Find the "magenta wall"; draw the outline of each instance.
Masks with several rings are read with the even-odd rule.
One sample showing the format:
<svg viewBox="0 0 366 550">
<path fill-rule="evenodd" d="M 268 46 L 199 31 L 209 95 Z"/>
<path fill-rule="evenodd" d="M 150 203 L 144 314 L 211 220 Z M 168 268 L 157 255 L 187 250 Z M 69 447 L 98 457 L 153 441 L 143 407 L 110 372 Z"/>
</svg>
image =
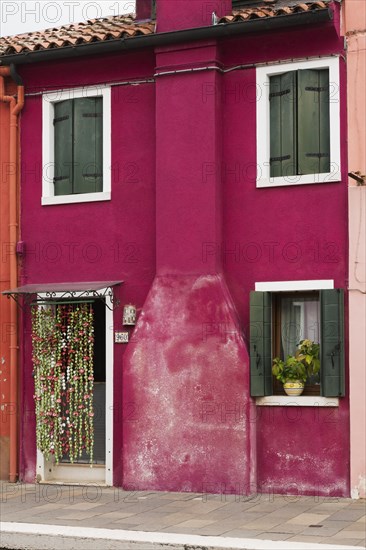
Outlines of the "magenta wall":
<svg viewBox="0 0 366 550">
<path fill-rule="evenodd" d="M 24 283 L 120 279 L 126 281 L 117 292 L 122 303 L 135 302 L 140 309 L 145 303 L 136 331 L 137 340 L 128 346 L 122 369 L 122 346 L 115 346 L 115 393 L 114 482 L 143 489 L 200 490 L 203 482 L 212 482 L 211 491 L 217 491 L 221 482 L 232 491 L 257 481 L 259 490 L 327 495 L 348 495 L 349 459 L 348 398 L 341 399 L 337 411 L 308 408 L 254 408 L 248 396 L 249 378 L 247 353 L 236 321 L 247 340 L 249 323 L 249 293 L 256 281 L 310 279 L 334 279 L 336 288 L 346 288 L 346 226 L 347 214 L 345 141 L 342 137 L 343 182 L 272 189 L 255 189 L 256 133 L 255 69 L 248 69 L 219 76 L 206 73 L 177 77 L 135 87 L 112 87 L 112 162 L 114 166 L 111 202 L 41 207 L 41 96 L 28 97 L 22 117 L 22 236 L 27 250 L 23 265 Z M 193 65 L 218 59 L 226 66 L 341 52 L 343 46 L 332 26 L 322 28 L 251 35 L 180 52 L 174 48 L 147 54 L 128 54 L 31 67 L 21 68 L 27 91 L 151 77 L 157 67 Z M 22 434 L 22 477 L 32 482 L 35 468 L 34 423 L 29 413 Z M 23 395 L 26 411 L 32 411 L 29 319 L 25 319 Z M 229 342 L 236 359 L 225 356 L 222 335 L 215 333 L 210 347 L 202 337 L 204 323 L 220 324 L 220 319 L 236 337 Z M 345 136 L 344 66 L 341 59 L 341 136 Z M 137 416 L 133 423 L 120 412 L 128 402 L 137 405 Z M 165 395 L 174 396 L 172 418 L 162 404 Z M 215 412 L 203 421 L 201 405 L 207 401 Z M 189 379 L 197 363 L 197 347 L 202 350 L 196 379 Z M 208 288 L 195 294 L 194 287 L 198 280 L 205 280 Z M 121 328 L 121 310 L 115 314 L 115 329 Z M 73 257 L 69 255 L 70 242 L 76 243 Z M 184 427 L 185 410 L 192 422 Z M 226 281 L 214 275 L 223 271 Z M 227 413 L 238 405 L 238 414 Z"/>
<path fill-rule="evenodd" d="M 224 180 L 224 239 L 215 249 L 207 248 L 207 254 L 220 254 L 228 284 L 238 310 L 247 339 L 249 335 L 249 292 L 254 289 L 255 282 L 266 281 L 319 279 L 334 279 L 335 288 L 347 288 L 347 185 L 345 82 L 345 65 L 340 59 L 341 91 L 342 181 L 338 183 L 262 189 L 255 189 L 256 166 L 256 141 L 244 136 L 255 136 L 256 126 L 255 93 L 255 69 L 250 69 L 231 73 L 225 77 L 224 100 L 224 162 L 219 166 Z M 257 458 L 258 486 L 263 492 L 333 495 L 349 495 L 349 457 L 348 398 L 343 398 L 338 409 L 265 407 L 257 409 Z M 236 39 L 224 45 L 223 54 L 227 63 L 238 64 L 334 53 L 341 50 L 342 45 L 334 31 L 320 32 L 314 29 L 307 32 L 289 31 L 264 37 L 248 36 L 243 49 L 241 40 Z"/>
<path fill-rule="evenodd" d="M 171 490 L 251 493 L 256 478 L 255 463 L 251 459 L 255 442 L 254 425 L 250 422 L 249 371 L 248 353 L 240 332 L 235 307 L 222 276 L 220 258 L 211 258 L 206 264 L 202 263 L 202 243 L 222 238 L 222 180 L 218 174 L 206 182 L 202 182 L 202 163 L 220 161 L 222 154 L 222 114 L 220 100 L 202 104 L 202 90 L 208 84 L 220 94 L 222 78 L 217 72 L 183 75 L 179 74 L 158 77 L 156 84 L 156 226 L 157 274 L 135 331 L 136 340 L 124 356 L 125 392 L 137 405 L 136 421 L 127 426 L 123 434 L 124 481 L 130 485 L 137 481 L 150 489 L 166 488 Z M 156 51 L 157 73 L 170 69 L 176 71 L 199 62 L 204 66 L 218 56 L 216 43 L 203 43 L 197 46 L 163 48 Z M 240 413 L 233 422 L 233 403 L 241 403 Z"/>
<path fill-rule="evenodd" d="M 154 151 L 155 91 L 151 83 L 133 87 L 112 87 L 112 200 L 107 202 L 41 207 L 42 127 L 42 96 L 28 97 L 22 117 L 22 237 L 26 246 L 26 254 L 23 262 L 22 283 L 115 280 L 125 281 L 116 291 L 121 304 L 133 302 L 141 309 L 154 277 L 155 269 L 155 159 Z M 21 71 L 28 92 L 51 87 L 75 86 L 132 79 L 151 75 L 153 70 L 149 57 L 145 55 L 104 57 L 102 63 L 94 59 L 82 62 L 60 62 L 51 66 L 24 67 Z M 22 427 L 21 474 L 28 481 L 33 481 L 35 468 L 34 424 L 32 399 L 31 350 L 29 318 L 25 317 L 26 334 L 23 351 L 23 396 L 26 421 Z M 121 401 L 122 373 L 121 365 L 124 346 L 120 345 L 114 349 L 115 421 L 114 427 L 115 483 L 121 485 L 121 437 L 124 414 Z M 122 307 L 115 311 L 114 328 L 122 331 Z"/>
</svg>

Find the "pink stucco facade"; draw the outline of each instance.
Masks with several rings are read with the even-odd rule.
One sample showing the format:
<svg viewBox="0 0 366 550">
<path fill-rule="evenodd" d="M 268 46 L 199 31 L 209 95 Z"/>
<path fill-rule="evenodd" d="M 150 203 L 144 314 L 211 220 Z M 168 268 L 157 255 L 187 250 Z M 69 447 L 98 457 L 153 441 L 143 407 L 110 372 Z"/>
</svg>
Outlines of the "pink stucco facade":
<svg viewBox="0 0 366 550">
<path fill-rule="evenodd" d="M 249 328 L 249 294 L 257 281 L 334 280 L 334 288 L 347 288 L 347 229 L 346 78 L 344 62 L 340 56 L 340 105 L 342 177 L 339 182 L 263 189 L 256 188 L 256 67 L 224 73 L 215 70 L 180 74 L 179 69 L 215 65 L 223 68 L 296 58 L 343 54 L 343 41 L 333 21 L 317 27 L 294 28 L 156 48 L 138 52 L 121 53 L 19 67 L 28 92 L 112 83 L 112 200 L 98 203 L 41 206 L 42 128 L 42 95 L 28 96 L 22 118 L 22 239 L 26 245 L 22 271 L 22 283 L 54 283 L 66 281 L 124 280 L 115 292 L 122 303 L 136 303 L 140 314 L 131 343 L 114 346 L 114 407 L 123 412 L 125 404 L 133 404 L 134 415 L 115 414 L 113 484 L 140 489 L 252 493 L 256 491 L 341 496 L 349 496 L 349 388 L 336 409 L 316 407 L 257 407 L 249 392 L 248 332 Z M 34 481 L 36 457 L 32 396 L 30 321 L 25 313 L 22 352 L 22 381 L 23 410 L 21 464 L 21 479 Z M 158 0 L 164 31 L 201 25 L 202 1 L 188 23 L 185 17 L 186 1 Z M 151 79 L 155 73 L 169 70 L 175 73 L 133 87 L 117 84 L 124 81 Z M 115 309 L 113 330 L 122 330 L 121 309 Z"/>
<path fill-rule="evenodd" d="M 355 498 L 366 497 L 366 455 L 365 444 L 366 422 L 365 396 L 366 392 L 366 347 L 365 343 L 366 323 L 366 197 L 366 185 L 358 185 L 354 179 L 349 178 L 349 312 L 350 410 L 351 456 L 351 493 Z M 344 30 L 347 40 L 347 75 L 348 133 L 348 161 L 350 172 L 360 172 L 365 178 L 366 170 L 366 103 L 365 99 L 366 79 L 366 4 L 355 0 L 346 0 L 344 7 Z"/>
</svg>

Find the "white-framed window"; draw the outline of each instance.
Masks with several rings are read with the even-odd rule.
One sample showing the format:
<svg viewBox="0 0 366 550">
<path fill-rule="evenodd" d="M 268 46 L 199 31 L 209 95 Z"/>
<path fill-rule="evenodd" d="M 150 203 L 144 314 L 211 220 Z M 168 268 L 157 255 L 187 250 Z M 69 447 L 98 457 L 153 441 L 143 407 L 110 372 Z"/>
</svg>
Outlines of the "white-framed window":
<svg viewBox="0 0 366 550">
<path fill-rule="evenodd" d="M 97 86 L 51 92 L 43 95 L 42 106 L 43 127 L 42 136 L 42 205 L 61 204 L 111 200 L 111 92 L 110 87 Z"/>
<path fill-rule="evenodd" d="M 314 280 L 300 281 L 284 281 L 256 282 L 255 290 L 250 293 L 250 346 L 251 396 L 261 398 L 260 404 L 266 404 L 269 395 L 269 404 L 280 404 L 288 401 L 288 397 L 276 394 L 281 393 L 272 374 L 272 366 L 274 357 L 285 359 L 287 355 L 292 355 L 301 339 L 307 338 L 320 345 L 320 374 L 318 379 L 308 380 L 308 387 L 304 392 L 309 394 L 298 397 L 299 403 L 305 396 L 308 403 L 327 403 L 326 397 L 337 398 L 345 395 L 344 336 L 344 292 L 340 289 L 334 289 L 334 280 Z"/>
<path fill-rule="evenodd" d="M 257 109 L 257 188 L 278 186 L 335 182 L 341 180 L 340 145 L 340 106 L 339 57 L 326 57 L 318 59 L 278 64 L 256 68 L 256 77 L 258 94 Z"/>
</svg>

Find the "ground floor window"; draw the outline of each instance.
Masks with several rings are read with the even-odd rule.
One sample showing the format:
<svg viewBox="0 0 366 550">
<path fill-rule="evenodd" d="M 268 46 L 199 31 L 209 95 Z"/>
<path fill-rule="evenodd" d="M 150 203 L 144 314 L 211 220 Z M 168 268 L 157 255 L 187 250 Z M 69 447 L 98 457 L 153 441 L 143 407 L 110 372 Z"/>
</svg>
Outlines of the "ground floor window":
<svg viewBox="0 0 366 550">
<path fill-rule="evenodd" d="M 304 291 L 252 291 L 250 298 L 250 376 L 252 396 L 264 396 L 278 394 L 283 394 L 283 388 L 272 375 L 272 367 L 274 358 L 278 357 L 284 361 L 288 355 L 294 355 L 297 347 L 302 340 L 309 340 L 320 347 L 320 372 L 308 379 L 304 394 L 336 397 L 345 396 L 344 352 L 344 304 L 343 289 L 327 289 Z"/>
</svg>

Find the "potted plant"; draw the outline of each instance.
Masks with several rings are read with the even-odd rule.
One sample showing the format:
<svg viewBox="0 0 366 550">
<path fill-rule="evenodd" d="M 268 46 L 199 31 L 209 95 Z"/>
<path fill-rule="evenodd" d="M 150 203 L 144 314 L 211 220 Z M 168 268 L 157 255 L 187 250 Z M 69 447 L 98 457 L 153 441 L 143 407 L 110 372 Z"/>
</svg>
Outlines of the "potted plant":
<svg viewBox="0 0 366 550">
<path fill-rule="evenodd" d="M 273 361 L 272 372 L 275 377 L 284 384 L 284 389 L 287 395 L 297 396 L 302 394 L 307 379 L 317 374 L 320 369 L 320 363 L 319 356 L 320 346 L 309 339 L 305 339 L 300 342 L 294 356 L 288 355 L 285 361 L 276 356 Z"/>
</svg>

